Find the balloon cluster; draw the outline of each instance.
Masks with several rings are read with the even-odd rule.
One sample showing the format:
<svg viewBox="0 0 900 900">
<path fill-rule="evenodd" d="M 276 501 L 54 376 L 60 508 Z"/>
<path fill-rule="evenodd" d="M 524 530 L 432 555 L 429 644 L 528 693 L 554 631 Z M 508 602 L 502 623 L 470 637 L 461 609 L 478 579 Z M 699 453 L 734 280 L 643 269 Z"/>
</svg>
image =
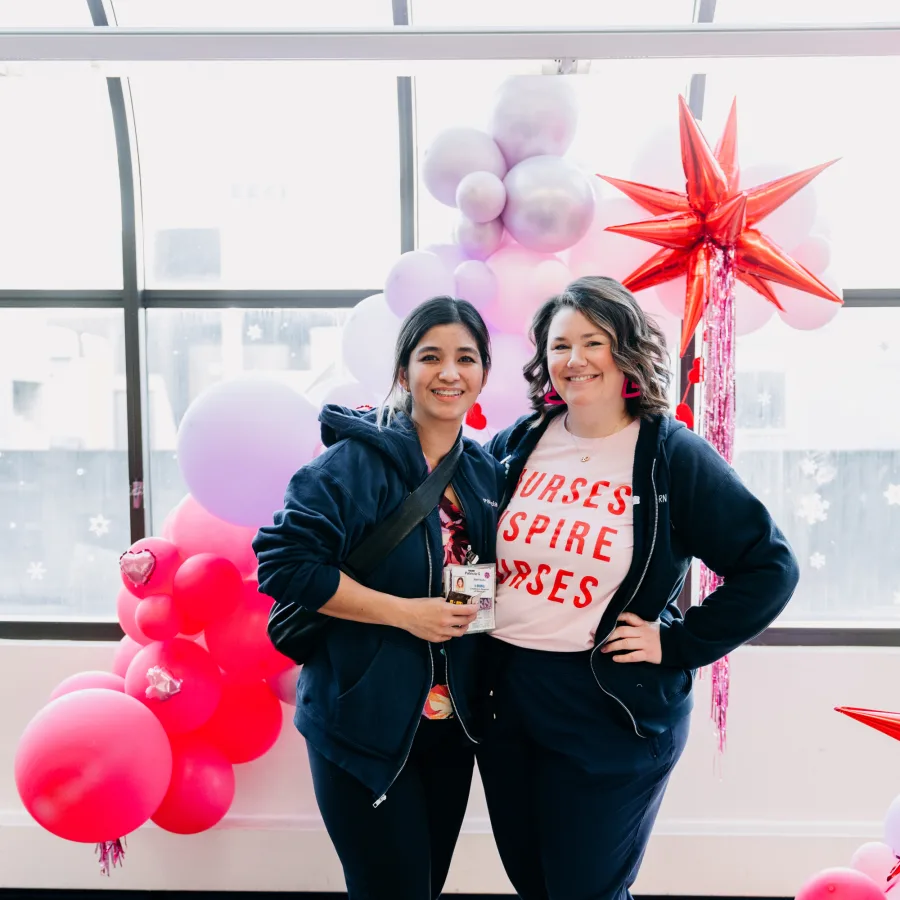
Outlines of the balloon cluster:
<svg viewBox="0 0 900 900">
<path fill-rule="evenodd" d="M 227 522 L 211 514 L 189 493 L 165 521 L 162 536 L 138 540 L 120 558 L 121 589 L 117 601 L 118 619 L 125 633 L 115 653 L 111 672 L 91 671 L 70 676 L 52 692 L 49 703 L 29 723 L 18 745 L 15 763 L 16 784 L 25 807 L 40 825 L 63 839 L 97 844 L 104 873 L 122 860 L 122 838 L 149 820 L 173 834 L 194 834 L 219 823 L 231 805 L 235 790 L 234 766 L 263 756 L 277 740 L 284 720 L 280 701 L 293 704 L 298 668 L 272 648 L 265 627 L 271 600 L 258 592 L 251 541 L 257 529 Z"/>
</svg>

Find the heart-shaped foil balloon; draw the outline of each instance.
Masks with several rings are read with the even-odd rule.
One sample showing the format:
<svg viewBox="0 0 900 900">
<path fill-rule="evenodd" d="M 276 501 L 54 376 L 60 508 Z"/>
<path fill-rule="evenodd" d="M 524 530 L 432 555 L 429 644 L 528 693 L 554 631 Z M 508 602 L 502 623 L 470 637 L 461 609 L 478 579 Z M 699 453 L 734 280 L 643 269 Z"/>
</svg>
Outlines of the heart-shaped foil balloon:
<svg viewBox="0 0 900 900">
<path fill-rule="evenodd" d="M 120 556 L 119 563 L 121 573 L 134 585 L 147 585 L 156 567 L 156 556 L 149 550 L 143 549 L 138 551 L 127 551 Z"/>
</svg>

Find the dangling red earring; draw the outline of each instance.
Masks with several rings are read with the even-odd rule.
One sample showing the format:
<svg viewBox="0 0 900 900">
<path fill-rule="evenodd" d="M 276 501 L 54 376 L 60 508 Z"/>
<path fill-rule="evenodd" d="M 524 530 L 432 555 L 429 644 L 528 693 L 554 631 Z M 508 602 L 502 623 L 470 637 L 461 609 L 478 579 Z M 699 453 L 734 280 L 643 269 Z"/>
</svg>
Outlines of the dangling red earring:
<svg viewBox="0 0 900 900">
<path fill-rule="evenodd" d="M 635 398 L 641 396 L 641 390 L 639 384 L 626 378 L 623 383 L 621 396 L 626 399 Z"/>
<path fill-rule="evenodd" d="M 565 405 L 565 401 L 561 398 L 554 388 L 551 388 L 544 396 L 544 402 L 549 405 Z"/>
</svg>

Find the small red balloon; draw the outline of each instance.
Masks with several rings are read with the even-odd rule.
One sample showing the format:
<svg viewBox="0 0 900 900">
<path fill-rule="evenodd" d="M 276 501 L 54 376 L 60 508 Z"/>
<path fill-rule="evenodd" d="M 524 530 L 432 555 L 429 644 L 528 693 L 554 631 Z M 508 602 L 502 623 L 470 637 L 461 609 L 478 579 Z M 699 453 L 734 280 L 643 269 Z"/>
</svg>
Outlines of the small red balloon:
<svg viewBox="0 0 900 900">
<path fill-rule="evenodd" d="M 475 403 L 469 410 L 466 415 L 465 421 L 468 426 L 476 430 L 482 430 L 486 428 L 487 424 L 487 420 L 479 403 Z"/>
<path fill-rule="evenodd" d="M 203 553 L 188 558 L 179 568 L 174 577 L 173 597 L 178 610 L 189 621 L 204 624 L 227 615 L 234 610 L 241 598 L 243 582 L 237 567 L 227 559 L 208 553 Z"/>
<path fill-rule="evenodd" d="M 122 586 L 117 597 L 117 616 L 119 623 L 126 635 L 139 644 L 146 645 L 150 643 L 152 639 L 145 635 L 136 624 L 135 618 L 136 610 L 142 600 L 126 588 Z"/>
<path fill-rule="evenodd" d="M 693 430 L 694 426 L 694 417 L 691 408 L 685 403 L 680 403 L 676 408 L 675 418 L 679 421 L 683 422 L 689 429 Z"/>
<path fill-rule="evenodd" d="M 164 641 L 175 637 L 181 629 L 181 621 L 171 596 L 164 594 L 157 594 L 144 598 L 139 602 L 135 612 L 135 623 L 138 629 L 152 641 Z"/>
</svg>

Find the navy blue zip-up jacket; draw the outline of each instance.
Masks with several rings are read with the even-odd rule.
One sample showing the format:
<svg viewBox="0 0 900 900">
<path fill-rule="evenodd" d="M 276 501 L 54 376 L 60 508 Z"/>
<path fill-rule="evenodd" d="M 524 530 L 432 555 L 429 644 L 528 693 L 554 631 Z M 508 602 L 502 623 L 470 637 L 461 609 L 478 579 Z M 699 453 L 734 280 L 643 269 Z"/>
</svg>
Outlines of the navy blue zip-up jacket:
<svg viewBox="0 0 900 900">
<path fill-rule="evenodd" d="M 793 594 L 799 578 L 798 564 L 787 542 L 765 508 L 712 446 L 669 416 L 656 416 L 641 420 L 633 473 L 634 550 L 631 567 L 600 620 L 590 661 L 599 686 L 623 707 L 638 735 L 660 734 L 691 711 L 693 670 L 716 661 L 764 630 L 778 616 Z M 615 662 L 611 656 L 596 652 L 616 626 L 618 616 L 627 609 L 647 621 L 659 621 L 663 664 Z M 554 410 L 542 420 L 534 413 L 493 437 L 487 447 L 507 468 L 507 484 L 502 508 L 507 504 L 529 456 L 551 420 L 563 410 Z M 700 560 L 725 581 L 700 606 L 693 606 L 683 616 L 676 602 L 693 557 Z"/>
<path fill-rule="evenodd" d="M 335 594 L 340 578 L 340 564 L 361 541 L 402 503 L 427 477 L 427 466 L 414 426 L 402 413 L 388 426 L 378 428 L 375 412 L 363 413 L 330 404 L 319 414 L 326 451 L 295 474 L 287 488 L 284 509 L 275 514 L 273 525 L 261 528 L 252 544 L 259 560 L 259 590 L 280 602 L 294 602 L 314 612 Z M 429 643 L 399 628 L 331 619 L 318 647 L 300 672 L 295 723 L 299 731 L 328 759 L 348 771 L 373 791 L 373 800 L 383 796 L 405 763 L 433 680 L 433 652 Z M 493 563 L 499 503 L 504 485 L 504 469 L 476 442 L 464 438 L 464 449 L 451 484 L 464 509 L 469 540 L 481 563 Z M 443 553 L 438 507 L 366 579 L 367 587 L 406 598 L 441 596 Z M 456 714 L 469 738 L 476 742 L 481 732 L 483 681 L 478 667 L 485 636 L 473 634 L 445 642 L 449 686 Z"/>
</svg>

